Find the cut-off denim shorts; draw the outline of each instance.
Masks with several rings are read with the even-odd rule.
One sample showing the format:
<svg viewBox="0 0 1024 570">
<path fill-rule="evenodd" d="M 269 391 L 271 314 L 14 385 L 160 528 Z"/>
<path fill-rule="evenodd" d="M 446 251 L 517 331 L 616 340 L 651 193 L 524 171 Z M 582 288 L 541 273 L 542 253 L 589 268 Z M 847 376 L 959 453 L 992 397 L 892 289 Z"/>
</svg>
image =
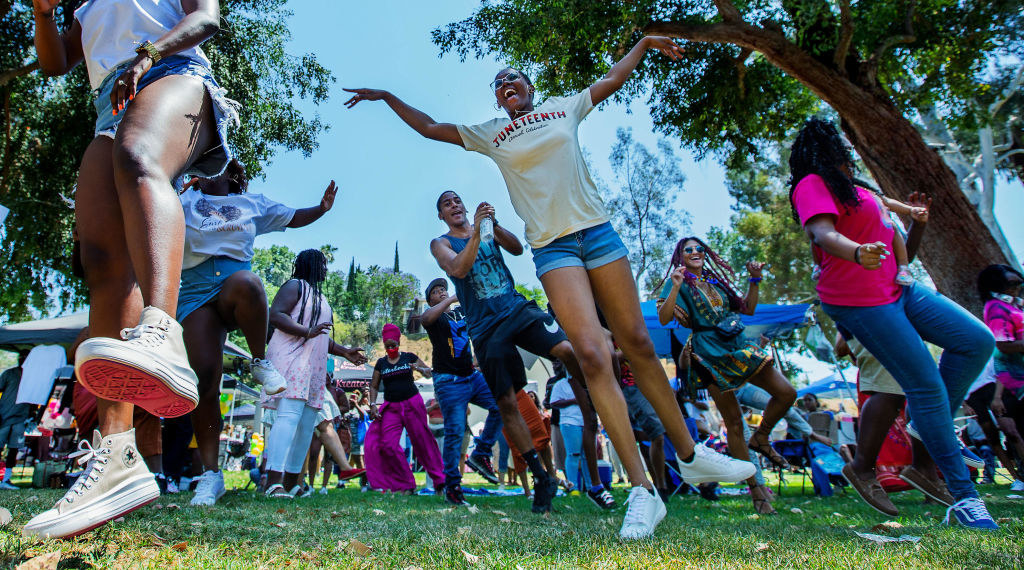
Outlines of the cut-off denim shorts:
<svg viewBox="0 0 1024 570">
<path fill-rule="evenodd" d="M 218 296 L 225 280 L 231 275 L 239 271 L 251 271 L 251 263 L 247 261 L 241 261 L 225 256 L 214 256 L 194 267 L 182 270 L 176 317 L 179 322 L 183 322 L 190 313 L 212 301 Z"/>
<path fill-rule="evenodd" d="M 202 79 L 213 103 L 213 110 L 219 142 L 197 159 L 184 174 L 208 177 L 219 175 L 233 156 L 228 141 L 228 128 L 239 125 L 238 103 L 226 97 L 226 91 L 217 84 L 209 68 L 201 62 L 185 56 L 173 55 L 161 59 L 143 76 L 136 89 L 140 92 L 149 85 L 164 77 L 172 75 L 189 75 Z M 133 63 L 129 61 L 121 64 L 112 70 L 94 93 L 95 97 L 94 105 L 98 114 L 95 129 L 95 136 L 115 137 L 118 126 L 124 115 L 123 111 L 114 116 L 110 96 L 117 79 Z"/>
<path fill-rule="evenodd" d="M 544 246 L 533 250 L 533 258 L 538 278 L 552 270 L 565 267 L 581 267 L 590 270 L 610 263 L 628 255 L 628 250 L 609 221 L 558 238 Z"/>
</svg>

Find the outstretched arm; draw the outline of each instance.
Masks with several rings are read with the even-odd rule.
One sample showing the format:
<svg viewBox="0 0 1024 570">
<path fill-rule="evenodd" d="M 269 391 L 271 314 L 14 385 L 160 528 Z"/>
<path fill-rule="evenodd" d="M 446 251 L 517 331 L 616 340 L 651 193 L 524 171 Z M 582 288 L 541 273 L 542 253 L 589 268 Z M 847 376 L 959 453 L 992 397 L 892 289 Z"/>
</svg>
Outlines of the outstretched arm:
<svg viewBox="0 0 1024 570">
<path fill-rule="evenodd" d="M 603 78 L 589 87 L 593 105 L 597 105 L 609 97 L 621 88 L 633 72 L 647 50 L 652 49 L 657 49 L 674 61 L 680 58 L 684 50 L 670 38 L 658 36 L 645 36 L 628 52 L 626 56 L 614 65 Z"/>
<path fill-rule="evenodd" d="M 396 96 L 387 91 L 361 88 L 357 89 L 347 89 L 343 90 L 355 94 L 344 104 L 350 109 L 361 101 L 373 101 L 384 100 L 395 113 L 407 124 L 424 137 L 435 140 L 465 147 L 455 124 L 437 122 L 425 113 L 407 104 Z"/>
<path fill-rule="evenodd" d="M 456 295 L 451 295 L 436 305 L 425 310 L 420 317 L 421 324 L 425 327 L 433 325 L 454 303 L 458 302 L 458 299 Z"/>
<path fill-rule="evenodd" d="M 295 210 L 292 220 L 288 223 L 287 228 L 300 228 L 309 225 L 320 218 L 333 207 L 337 191 L 335 181 L 331 180 L 330 184 L 326 189 L 320 203 L 316 206 Z"/>
<path fill-rule="evenodd" d="M 759 285 L 763 275 L 763 269 L 766 263 L 751 261 L 746 265 L 750 279 L 747 295 L 744 299 L 745 308 L 743 313 L 749 316 L 754 314 L 757 306 L 759 295 Z"/>
</svg>

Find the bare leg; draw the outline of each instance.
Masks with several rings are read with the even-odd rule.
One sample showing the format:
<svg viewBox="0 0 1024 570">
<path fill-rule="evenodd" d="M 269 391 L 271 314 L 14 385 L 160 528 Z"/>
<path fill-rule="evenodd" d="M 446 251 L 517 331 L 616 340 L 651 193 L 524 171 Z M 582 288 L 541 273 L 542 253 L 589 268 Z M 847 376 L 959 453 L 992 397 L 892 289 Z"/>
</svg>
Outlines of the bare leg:
<svg viewBox="0 0 1024 570">
<path fill-rule="evenodd" d="M 628 261 L 624 258 L 590 271 L 590 282 L 594 289 L 594 295 L 606 318 L 612 333 L 633 371 L 637 386 L 654 409 L 681 458 L 686 458 L 693 452 L 694 444 L 681 413 L 663 367 L 658 359 L 641 313 L 638 293 L 633 279 Z"/>
<path fill-rule="evenodd" d="M 734 458 L 747 458 L 749 453 L 743 430 L 743 420 L 742 412 L 733 391 L 723 392 L 712 384 L 708 389 L 726 425 L 727 433 L 727 440 L 730 453 Z M 754 476 L 746 480 L 748 487 L 752 492 L 751 497 L 754 502 L 755 511 L 764 514 L 775 513 L 774 508 L 762 497 L 753 492 L 759 486 Z"/>
<path fill-rule="evenodd" d="M 632 485 L 651 489 L 652 485 L 646 476 L 629 420 L 626 404 L 613 373 L 612 356 L 608 348 L 603 330 L 598 319 L 591 289 L 593 273 L 589 276 L 582 267 L 563 267 L 548 272 L 540 277 L 546 293 L 571 343 L 576 360 L 588 387 L 596 409 L 612 442 L 619 454 Z M 570 361 L 563 360 L 567 367 L 571 367 Z M 665 387 L 671 395 L 666 378 Z"/>
<path fill-rule="evenodd" d="M 223 428 L 223 421 L 220 409 L 220 384 L 223 371 L 223 348 L 227 335 L 228 326 L 218 313 L 215 304 L 211 303 L 199 308 L 188 314 L 183 323 L 184 339 L 190 365 L 199 378 L 199 402 L 192 414 L 192 421 L 197 445 L 205 470 L 219 471 L 219 456 L 220 434 Z"/>
<path fill-rule="evenodd" d="M 900 395 L 880 393 L 873 393 L 863 405 L 860 412 L 860 427 L 857 438 L 857 450 L 851 468 L 859 479 L 871 479 L 875 477 L 875 467 L 880 449 L 889 431 L 900 411 L 905 401 L 905 397 Z"/>
<path fill-rule="evenodd" d="M 226 279 L 216 300 L 216 304 L 218 312 L 231 329 L 239 329 L 245 337 L 251 354 L 254 358 L 265 359 L 266 340 L 268 325 L 269 311 L 266 294 L 261 279 L 251 271 L 237 271 Z"/>
<path fill-rule="evenodd" d="M 758 444 L 770 444 L 770 434 L 775 425 L 781 420 L 792 406 L 796 398 L 796 391 L 789 382 L 774 366 L 768 365 L 757 374 L 750 378 L 750 382 L 768 392 L 771 396 L 762 416 L 762 420 L 752 438 Z"/>
<path fill-rule="evenodd" d="M 329 420 L 320 424 L 316 429 L 318 437 L 324 448 L 330 456 L 339 466 L 343 470 L 350 470 L 354 468 L 349 462 L 344 450 L 342 443 L 333 425 Z"/>
</svg>

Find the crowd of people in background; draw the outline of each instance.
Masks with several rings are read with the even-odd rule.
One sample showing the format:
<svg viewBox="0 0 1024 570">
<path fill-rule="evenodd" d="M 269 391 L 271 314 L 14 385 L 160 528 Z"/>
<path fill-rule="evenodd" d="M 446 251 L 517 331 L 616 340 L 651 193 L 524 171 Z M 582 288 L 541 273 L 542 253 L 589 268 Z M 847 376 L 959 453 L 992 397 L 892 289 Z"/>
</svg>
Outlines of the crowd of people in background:
<svg viewBox="0 0 1024 570">
<path fill-rule="evenodd" d="M 683 49 L 668 37 L 646 36 L 587 89 L 536 104 L 533 82 L 519 69 L 501 68 L 489 86 L 502 116 L 474 126 L 439 122 L 385 90 L 351 89 L 347 107 L 380 100 L 419 135 L 485 155 L 500 168 L 549 304 L 545 310 L 519 293 L 504 258 L 527 250 L 489 201 L 471 207 L 453 190 L 423 201 L 423 224 L 438 218 L 445 232 L 427 244 L 443 274 L 424 290 L 429 307 L 421 316 L 431 343 L 430 366 L 417 354 L 402 351 L 402 329 L 391 323 L 379 331 L 384 348 L 365 393 L 339 391 L 327 368 L 335 355 L 360 366 L 368 361 L 364 349 L 342 345 L 332 337 L 335 315 L 322 290 L 328 269 L 325 254 L 312 248 L 297 254 L 292 275 L 271 300 L 251 265 L 256 235 L 310 225 L 332 208 L 337 190 L 332 180 L 318 205 L 297 210 L 248 191 L 245 169 L 232 153 L 227 131 L 238 122 L 237 106 L 218 85 L 200 45 L 218 31 L 218 2 L 86 2 L 76 11 L 70 31 L 54 22 L 55 0 L 33 0 L 39 66 L 46 74 L 63 75 L 84 60 L 96 97 L 96 135 L 83 158 L 76 196 L 77 251 L 90 296 L 89 326 L 73 349 L 78 410 L 91 398 L 95 416 L 74 455 L 82 469 L 62 499 L 24 525 L 27 536 L 68 537 L 84 533 L 183 486 L 188 462 L 194 507 L 214 507 L 227 491 L 219 455 L 224 424 L 218 405 L 224 341 L 238 329 L 249 344 L 252 377 L 260 386 L 265 442 L 250 476 L 268 500 L 291 500 L 312 494 L 319 475 L 323 494 L 336 464 L 339 482 L 357 479 L 365 490 L 413 494 L 419 488 L 412 467 L 424 470 L 427 486 L 454 507 L 468 504 L 462 478 L 467 469 L 504 488 L 520 483 L 534 513 L 552 513 L 559 488 L 586 496 L 604 511 L 618 507 L 604 459 L 628 488 L 619 536 L 628 540 L 652 536 L 678 491 L 690 489 L 713 501 L 717 484 L 745 482 L 756 514 L 776 515 L 763 467 L 787 471 L 792 465 L 770 436 L 784 417 L 790 430 L 838 458 L 837 442 L 817 432 L 794 407 L 796 393 L 763 340 L 745 335 L 743 317 L 755 314 L 765 262 L 746 262 L 746 293 L 731 266 L 698 236 L 678 240 L 661 292 L 655 291 L 661 323 L 676 322 L 693 331 L 676 356 L 677 374 L 670 380 L 646 328 L 626 250 L 591 179 L 579 142 L 579 125 L 597 105 L 617 93 L 651 49 L 677 61 Z M 820 301 L 859 367 L 863 404 L 855 449 L 838 472 L 867 504 L 889 516 L 899 513 L 882 484 L 877 458 L 889 430 L 899 429 L 913 436 L 913 459 L 899 479 L 949 507 L 946 519 L 974 529 L 998 529 L 975 487 L 968 467 L 988 465 L 963 445 L 953 420 L 966 400 L 975 417 L 974 448 L 989 450 L 1019 482 L 1024 454 L 1024 317 L 1021 272 L 1007 266 L 989 266 L 978 278 L 983 320 L 913 279 L 907 267 L 914 256 L 889 212 L 906 214 L 922 228 L 930 208 L 924 196 L 902 203 L 883 197 L 857 178 L 854 158 L 833 123 L 810 118 L 793 143 L 789 160 L 792 209 L 810 240 Z M 28 417 L 13 399 L 20 373 L 14 368 L 0 378 L 0 442 L 13 466 Z M 521 349 L 557 363 L 543 398 L 529 390 Z M 487 414 L 479 432 L 469 431 L 469 405 Z M 430 379 L 435 400 L 425 404 L 415 379 Z M 924 342 L 943 348 L 937 364 Z"/>
</svg>

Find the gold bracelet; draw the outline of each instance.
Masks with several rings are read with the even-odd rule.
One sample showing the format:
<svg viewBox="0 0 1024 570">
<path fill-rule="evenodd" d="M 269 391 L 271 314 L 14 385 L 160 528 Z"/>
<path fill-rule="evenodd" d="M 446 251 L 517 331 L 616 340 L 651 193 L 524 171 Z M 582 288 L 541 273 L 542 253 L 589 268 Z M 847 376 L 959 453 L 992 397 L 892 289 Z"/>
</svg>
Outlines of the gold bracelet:
<svg viewBox="0 0 1024 570">
<path fill-rule="evenodd" d="M 144 55 L 148 57 L 155 63 L 161 60 L 162 56 L 154 44 L 150 41 L 146 40 L 135 50 L 137 54 Z"/>
</svg>

